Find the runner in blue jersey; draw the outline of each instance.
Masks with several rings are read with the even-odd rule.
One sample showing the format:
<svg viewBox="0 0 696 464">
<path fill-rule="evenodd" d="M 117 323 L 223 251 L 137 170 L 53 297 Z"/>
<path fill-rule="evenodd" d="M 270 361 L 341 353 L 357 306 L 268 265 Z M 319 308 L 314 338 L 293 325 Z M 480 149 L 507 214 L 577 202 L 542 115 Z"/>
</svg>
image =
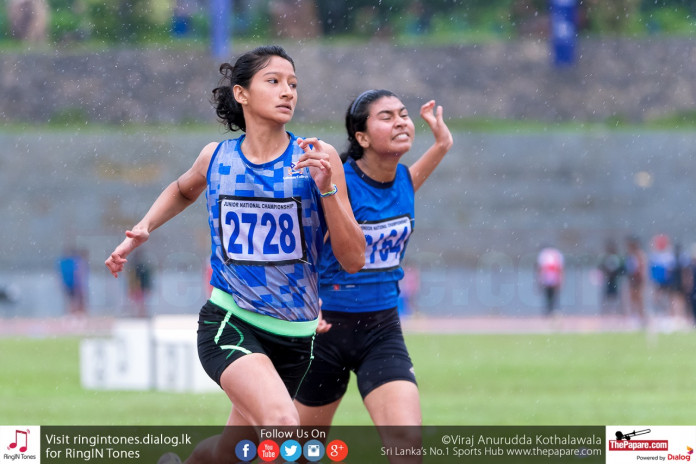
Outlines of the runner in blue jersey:
<svg viewBox="0 0 696 464">
<path fill-rule="evenodd" d="M 315 358 L 295 400 L 303 425 L 329 425 L 346 390 L 351 371 L 356 372 L 359 391 L 375 425 L 421 425 L 421 416 L 419 397 L 413 367 L 405 345 L 397 311 L 399 281 L 404 275 L 401 265 L 407 243 L 414 227 L 414 192 L 418 190 L 443 158 L 453 143 L 451 134 L 444 121 L 442 107 L 431 101 L 422 106 L 420 113 L 435 136 L 435 143 L 410 168 L 400 163 L 400 159 L 411 147 L 414 135 L 414 125 L 400 99 L 388 90 L 369 90 L 357 97 L 348 108 L 346 119 L 349 147 L 343 155 L 347 188 L 354 214 L 366 238 L 365 265 L 358 273 L 349 274 L 337 258 L 336 247 L 341 245 L 330 236 L 323 249 L 320 266 L 320 290 L 323 318 L 315 343 Z"/>
<path fill-rule="evenodd" d="M 231 131 L 241 130 L 245 133 L 239 138 L 206 145 L 190 169 L 165 189 L 141 221 L 126 233 L 126 237 L 105 262 L 115 277 L 122 271 L 128 255 L 147 240 L 151 232 L 181 212 L 205 192 L 211 236 L 212 296 L 200 311 L 198 334 L 199 357 L 205 370 L 223 389 L 233 404 L 227 425 L 299 425 L 299 415 L 292 401 L 310 363 L 312 346 L 319 315 L 318 280 L 318 259 L 327 233 L 334 241 L 334 254 L 347 272 L 356 272 L 364 266 L 365 240 L 350 208 L 341 160 L 333 147 L 316 139 L 300 139 L 285 130 L 285 126 L 292 118 L 297 100 L 297 80 L 293 61 L 281 47 L 270 46 L 258 48 L 239 57 L 235 64 L 224 63 L 220 68 L 222 79 L 219 86 L 213 90 L 213 100 L 219 120 Z M 212 452 L 223 461 L 234 455 L 234 441 L 220 439 Z"/>
</svg>

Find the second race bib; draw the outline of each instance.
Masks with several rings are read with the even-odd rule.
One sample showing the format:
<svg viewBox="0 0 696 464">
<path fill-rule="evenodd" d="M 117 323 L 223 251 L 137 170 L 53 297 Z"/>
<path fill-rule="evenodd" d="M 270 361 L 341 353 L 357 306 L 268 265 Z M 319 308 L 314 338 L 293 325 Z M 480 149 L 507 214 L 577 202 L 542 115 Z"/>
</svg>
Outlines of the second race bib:
<svg viewBox="0 0 696 464">
<path fill-rule="evenodd" d="M 381 221 L 360 223 L 360 225 L 366 240 L 365 265 L 361 271 L 376 271 L 393 269 L 399 267 L 401 256 L 405 248 L 405 244 L 412 231 L 412 225 L 410 216 L 405 215 Z"/>
</svg>

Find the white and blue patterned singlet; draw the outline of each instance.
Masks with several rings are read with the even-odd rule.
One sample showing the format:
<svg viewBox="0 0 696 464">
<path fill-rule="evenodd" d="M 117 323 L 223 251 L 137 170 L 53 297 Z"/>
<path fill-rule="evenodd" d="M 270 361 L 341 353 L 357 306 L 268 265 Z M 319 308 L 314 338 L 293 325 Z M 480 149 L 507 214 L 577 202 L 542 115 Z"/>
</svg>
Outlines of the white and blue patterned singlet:
<svg viewBox="0 0 696 464">
<path fill-rule="evenodd" d="M 397 307 L 399 292 L 398 282 L 403 278 L 404 274 L 401 264 L 409 238 L 413 230 L 414 222 L 414 190 L 408 166 L 398 164 L 395 179 L 391 182 L 384 183 L 375 181 L 364 174 L 352 159 L 344 164 L 347 188 L 355 218 L 360 226 L 366 239 L 365 265 L 358 273 L 350 274 L 344 271 L 333 255 L 330 238 L 322 250 L 320 265 L 320 296 L 323 302 L 323 308 L 327 310 L 346 312 L 358 312 L 377 311 Z"/>
<path fill-rule="evenodd" d="M 208 184 L 206 194 L 211 236 L 211 285 L 231 294 L 240 308 L 286 321 L 310 321 L 316 319 L 319 311 L 317 262 L 326 229 L 318 190 L 307 169 L 297 172 L 292 169 L 303 151 L 297 144 L 297 137 L 288 132 L 291 139 L 287 149 L 279 158 L 261 165 L 251 163 L 242 153 L 241 146 L 245 136 L 221 142 L 212 157 L 207 176 Z"/>
</svg>

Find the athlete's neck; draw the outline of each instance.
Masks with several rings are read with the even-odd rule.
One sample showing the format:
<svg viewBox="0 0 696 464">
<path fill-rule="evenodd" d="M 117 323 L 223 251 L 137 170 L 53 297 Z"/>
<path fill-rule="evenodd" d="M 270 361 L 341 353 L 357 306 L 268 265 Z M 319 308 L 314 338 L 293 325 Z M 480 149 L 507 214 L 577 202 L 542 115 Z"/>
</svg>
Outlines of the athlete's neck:
<svg viewBox="0 0 696 464">
<path fill-rule="evenodd" d="M 374 181 L 386 183 L 387 182 L 391 182 L 395 179 L 397 167 L 401 156 L 395 155 L 382 156 L 366 150 L 363 157 L 356 161 L 357 164 L 361 171 Z"/>
<path fill-rule="evenodd" d="M 286 131 L 284 126 L 266 127 L 255 127 L 250 129 L 248 125 L 246 135 L 242 143 L 241 149 L 247 159 L 254 164 L 263 164 L 271 161 L 283 154 L 287 147 L 290 139 Z"/>
</svg>

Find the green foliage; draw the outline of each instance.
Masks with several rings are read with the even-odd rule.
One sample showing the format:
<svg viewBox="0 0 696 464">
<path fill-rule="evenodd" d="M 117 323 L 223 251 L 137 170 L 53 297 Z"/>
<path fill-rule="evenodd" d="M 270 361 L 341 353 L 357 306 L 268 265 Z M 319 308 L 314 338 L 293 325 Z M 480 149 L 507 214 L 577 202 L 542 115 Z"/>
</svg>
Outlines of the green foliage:
<svg viewBox="0 0 696 464">
<path fill-rule="evenodd" d="M 99 0 L 87 0 L 87 10 L 93 37 L 107 42 L 124 43 L 135 43 L 157 34 L 158 25 L 154 23 L 150 13 L 148 0 L 113 0 L 106 2 Z"/>
<path fill-rule="evenodd" d="M 692 36 L 696 31 L 696 18 L 693 13 L 685 6 L 676 6 L 657 9 L 650 12 L 646 13 L 646 26 L 648 31 L 652 33 L 664 33 L 674 35 L 685 35 Z"/>
<path fill-rule="evenodd" d="M 692 129 L 696 128 L 696 110 L 682 110 L 669 115 L 667 115 L 651 120 L 650 125 L 654 127 L 670 129 Z"/>
<path fill-rule="evenodd" d="M 528 34 L 531 27 L 535 34 L 543 34 L 548 14 L 548 0 L 470 0 L 466 2 L 451 0 L 381 0 L 377 2 L 366 0 L 347 2 L 335 0 L 315 0 L 318 19 L 322 25 L 324 39 L 349 36 L 367 39 L 373 36 L 390 37 L 406 43 L 415 39 L 428 43 L 440 43 L 505 40 Z M 172 24 L 173 2 L 158 0 L 48 0 L 51 11 L 49 29 L 51 40 L 59 43 L 89 40 L 107 44 L 171 42 L 172 38 Z M 696 0 L 583 0 L 578 3 L 579 28 L 597 34 L 638 36 L 657 33 L 668 34 L 693 35 L 696 28 Z M 270 39 L 273 32 L 268 1 L 249 3 L 235 2 L 230 19 L 234 36 L 264 40 Z M 206 2 L 200 2 L 198 8 L 191 11 L 190 27 L 184 39 L 207 40 L 210 25 Z M 7 14 L 0 14 L 0 39 L 9 40 Z"/>
<path fill-rule="evenodd" d="M 73 127 L 77 126 L 86 125 L 90 119 L 88 115 L 84 109 L 79 107 L 74 107 L 72 108 L 65 108 L 53 114 L 49 122 L 50 125 L 57 126 Z"/>
</svg>

